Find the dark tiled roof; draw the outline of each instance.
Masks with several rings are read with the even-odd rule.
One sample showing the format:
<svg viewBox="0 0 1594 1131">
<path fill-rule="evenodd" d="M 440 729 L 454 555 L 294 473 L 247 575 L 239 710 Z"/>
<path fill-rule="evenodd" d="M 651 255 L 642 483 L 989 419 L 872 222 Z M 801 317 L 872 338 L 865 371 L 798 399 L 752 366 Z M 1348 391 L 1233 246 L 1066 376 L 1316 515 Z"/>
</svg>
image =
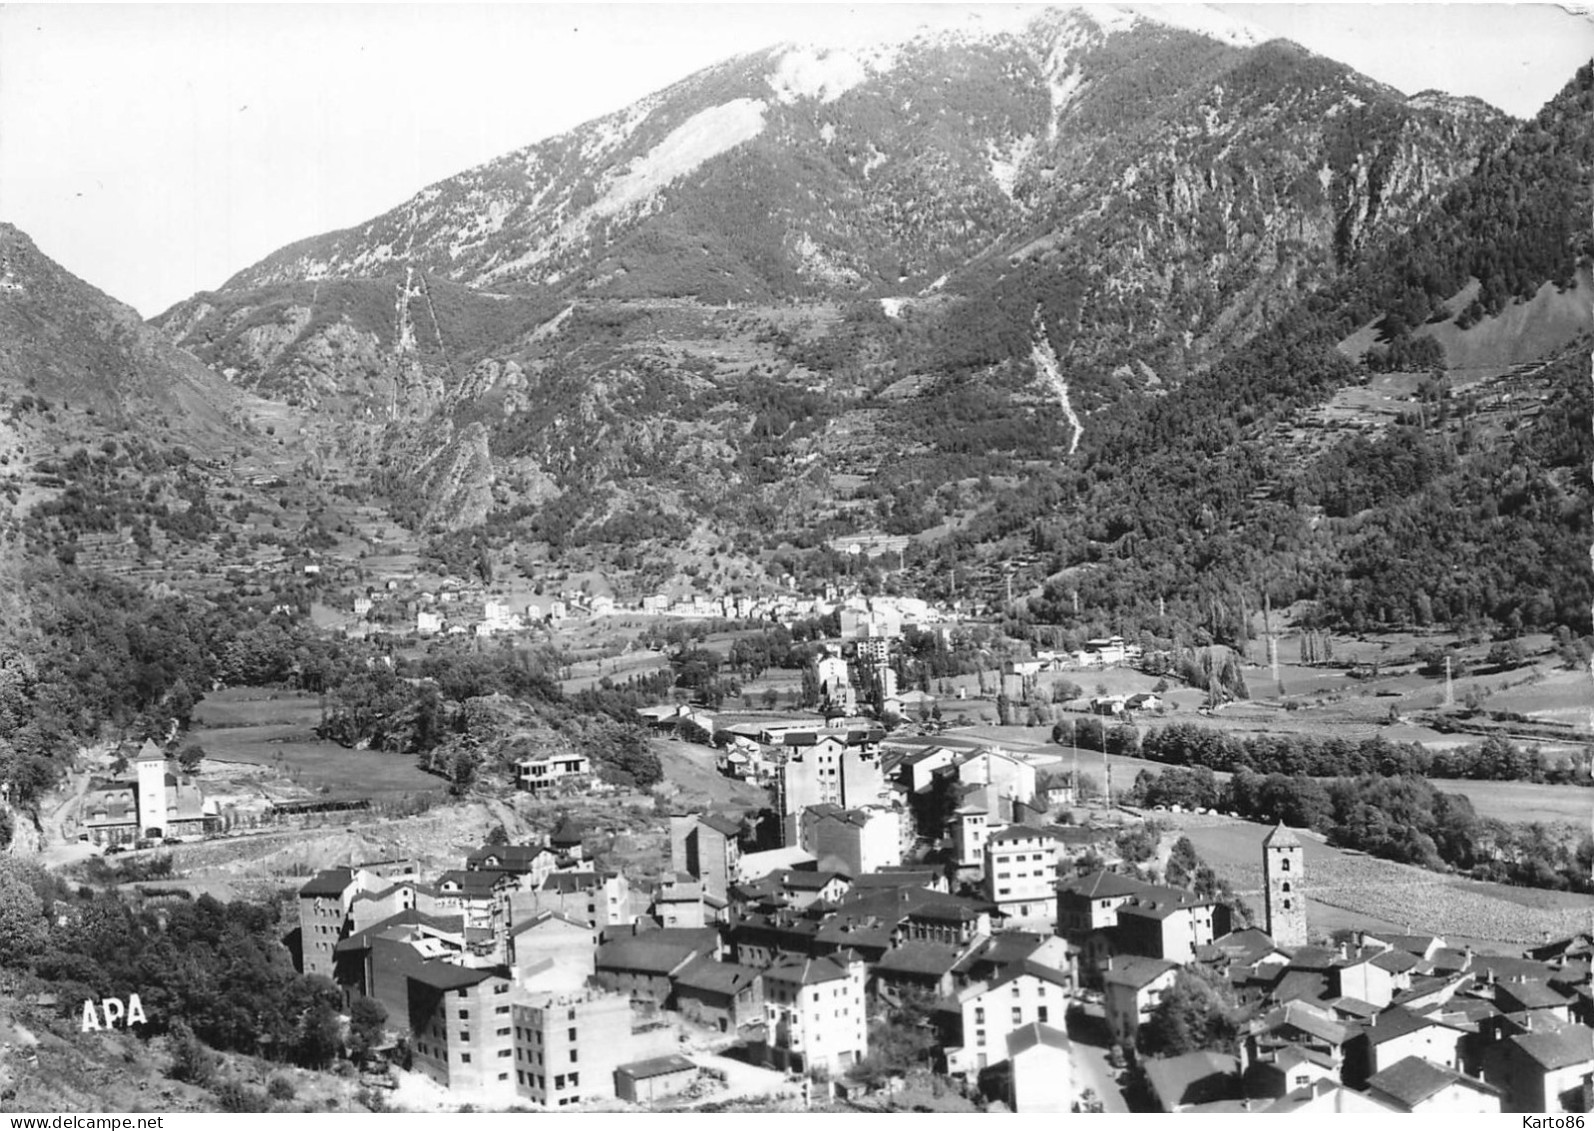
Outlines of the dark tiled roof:
<svg viewBox="0 0 1594 1131">
<path fill-rule="evenodd" d="M 958 948 L 928 941 L 914 940 L 887 952 L 875 966 L 877 972 L 941 977 L 950 972 L 957 963 L 959 956 Z"/>
<path fill-rule="evenodd" d="M 440 990 L 464 988 L 495 978 L 510 979 L 510 971 L 503 966 L 485 967 L 465 967 L 438 960 L 425 962 L 418 970 L 408 974 L 410 979 Z"/>
<path fill-rule="evenodd" d="M 1108 871 L 1100 871 L 1062 884 L 1058 888 L 1059 892 L 1092 899 L 1130 896 L 1145 892 L 1154 886 L 1142 881 Z"/>
<path fill-rule="evenodd" d="M 664 976 L 672 974 L 701 951 L 687 943 L 656 939 L 652 937 L 662 932 L 649 932 L 633 937 L 616 939 L 601 946 L 596 953 L 596 967 L 600 970 L 632 972 Z"/>
<path fill-rule="evenodd" d="M 300 897 L 318 897 L 341 896 L 352 881 L 354 872 L 348 868 L 331 868 L 317 873 L 299 892 Z"/>
<path fill-rule="evenodd" d="M 1496 999 L 1502 1011 L 1512 1011 L 1512 1006 L 1525 1010 L 1556 1008 L 1563 1008 L 1570 1004 L 1570 999 L 1542 982 L 1530 981 L 1526 982 L 1500 982 L 1495 988 Z"/>
<path fill-rule="evenodd" d="M 1580 1024 L 1574 1024 L 1554 1032 L 1539 1032 L 1522 1034 L 1509 1039 L 1530 1058 L 1547 1071 L 1574 1065 L 1586 1064 L 1594 1060 L 1594 1031 Z"/>
<path fill-rule="evenodd" d="M 1327 974 L 1314 971 L 1288 970 L 1270 992 L 1275 1001 L 1283 1003 L 1295 1000 L 1320 1001 L 1329 995 L 1329 979 Z"/>
<path fill-rule="evenodd" d="M 835 957 L 827 956 L 816 959 L 808 959 L 780 964 L 766 971 L 764 976 L 805 985 L 809 985 L 848 978 L 849 974 L 847 965 Z"/>
<path fill-rule="evenodd" d="M 1391 973 L 1402 973 L 1415 969 L 1420 963 L 1420 959 L 1406 950 L 1396 949 L 1384 952 L 1372 959 L 1372 965 Z"/>
<path fill-rule="evenodd" d="M 1111 960 L 1111 968 L 1104 973 L 1104 981 L 1110 984 L 1124 985 L 1138 990 L 1146 986 L 1168 971 L 1178 969 L 1176 964 L 1165 960 L 1130 955 L 1116 957 Z"/>
<path fill-rule="evenodd" d="M 1495 1093 L 1489 1086 L 1416 1056 L 1409 1056 L 1371 1077 L 1368 1082 L 1369 1089 L 1386 1095 L 1409 1108 L 1413 1108 L 1458 1082 L 1464 1086 Z"/>
<path fill-rule="evenodd" d="M 542 890 L 567 894 L 590 891 L 600 887 L 609 876 L 591 871 L 551 872 L 542 884 Z"/>
<path fill-rule="evenodd" d="M 1301 842 L 1297 836 L 1281 822 L 1264 838 L 1263 847 L 1301 847 Z"/>
<path fill-rule="evenodd" d="M 760 970 L 731 963 L 724 963 L 707 956 L 700 956 L 683 968 L 673 979 L 677 987 L 730 995 L 734 995 L 753 983 L 760 975 Z"/>
<path fill-rule="evenodd" d="M 719 814 L 709 814 L 697 817 L 699 825 L 713 830 L 730 839 L 735 839 L 740 835 L 741 823 L 739 819 Z"/>
<path fill-rule="evenodd" d="M 1151 1089 L 1168 1111 L 1185 1104 L 1213 1102 L 1218 1100 L 1236 1098 L 1239 1064 L 1235 1057 L 1206 1051 L 1165 1058 L 1148 1058 L 1143 1061 L 1144 1072 Z"/>
<path fill-rule="evenodd" d="M 1375 1016 L 1367 1030 L 1369 1040 L 1375 1045 L 1433 1026 L 1441 1026 L 1442 1022 L 1435 1018 L 1419 1014 L 1401 1006 L 1394 1006 Z"/>
<path fill-rule="evenodd" d="M 477 898 L 491 895 L 495 886 L 504 879 L 507 873 L 488 871 L 455 870 L 444 873 L 436 882 L 439 889 L 451 883 L 459 886 L 460 892 L 444 894 L 460 894 Z"/>
<path fill-rule="evenodd" d="M 342 953 L 364 949 L 369 946 L 370 937 L 397 927 L 412 926 L 427 926 L 439 931 L 464 936 L 464 917 L 460 915 L 440 916 L 428 914 L 411 908 L 373 924 L 341 941 L 335 947 L 335 952 Z"/>
</svg>

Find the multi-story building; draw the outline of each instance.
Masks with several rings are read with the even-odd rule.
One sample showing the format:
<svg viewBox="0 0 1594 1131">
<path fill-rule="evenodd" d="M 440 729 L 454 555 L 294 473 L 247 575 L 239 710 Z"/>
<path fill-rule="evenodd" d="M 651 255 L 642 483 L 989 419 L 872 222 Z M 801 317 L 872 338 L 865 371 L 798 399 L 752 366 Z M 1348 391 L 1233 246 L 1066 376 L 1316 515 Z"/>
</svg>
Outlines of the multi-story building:
<svg viewBox="0 0 1594 1131">
<path fill-rule="evenodd" d="M 615 1070 L 624 1064 L 676 1051 L 676 1038 L 672 1028 L 637 1026 L 627 994 L 588 989 L 576 993 L 536 995 L 512 1007 L 514 1099 L 548 1111 L 615 1097 Z"/>
<path fill-rule="evenodd" d="M 888 793 L 881 767 L 877 732 L 856 730 L 823 731 L 788 733 L 784 739 L 786 758 L 779 776 L 779 807 L 785 844 L 797 844 L 800 840 L 800 813 L 811 805 L 830 804 L 844 809 L 882 802 Z"/>
<path fill-rule="evenodd" d="M 1008 966 L 992 982 L 971 984 L 943 1003 L 936 1017 L 949 1075 L 970 1075 L 1007 1058 L 1007 1036 L 1035 1022 L 1060 1028 L 1065 1024 L 1070 986 L 1068 973 L 1025 959 Z"/>
<path fill-rule="evenodd" d="M 1121 1045 L 1133 1045 L 1139 1028 L 1149 1017 L 1174 982 L 1178 969 L 1174 963 L 1154 958 L 1129 956 L 1111 959 L 1103 976 L 1106 1019 L 1114 1040 Z"/>
<path fill-rule="evenodd" d="M 630 889 L 624 874 L 600 870 L 562 870 L 548 873 L 532 890 L 509 890 L 501 896 L 504 906 L 503 920 L 511 926 L 525 918 L 546 911 L 554 911 L 586 922 L 599 929 L 628 926 L 635 920 L 630 907 Z"/>
<path fill-rule="evenodd" d="M 513 984 L 511 971 L 503 966 L 473 967 L 433 960 L 407 976 L 414 1068 L 459 1097 L 482 1103 L 510 1105 L 515 1099 L 511 1001 Z"/>
<path fill-rule="evenodd" d="M 330 978 L 334 976 L 336 945 L 352 932 L 351 913 L 355 900 L 362 895 L 385 891 L 416 878 L 414 861 L 395 860 L 363 863 L 352 867 L 326 869 L 314 876 L 299 892 L 299 913 L 302 973 Z"/>
<path fill-rule="evenodd" d="M 591 760 L 587 755 L 575 752 L 561 752 L 541 751 L 517 762 L 517 788 L 534 793 L 549 791 L 563 782 L 592 774 Z"/>
<path fill-rule="evenodd" d="M 677 814 L 670 817 L 672 870 L 701 881 L 705 892 L 723 900 L 727 897 L 730 886 L 738 875 L 740 822 L 722 815 Z"/>
<path fill-rule="evenodd" d="M 1025 927 L 1053 923 L 1056 915 L 1057 853 L 1055 840 L 1043 830 L 1014 824 L 994 832 L 986 839 L 984 856 L 986 896 L 1008 920 L 1010 925 Z"/>
<path fill-rule="evenodd" d="M 774 1067 L 807 1073 L 840 1074 L 868 1053 L 868 1040 L 864 990 L 866 966 L 837 955 L 780 964 L 763 971 L 767 1058 Z"/>
<path fill-rule="evenodd" d="M 832 858 L 854 878 L 902 862 L 902 813 L 898 810 L 876 805 L 847 809 L 828 804 L 807 807 L 801 814 L 801 847 L 825 866 Z"/>
</svg>

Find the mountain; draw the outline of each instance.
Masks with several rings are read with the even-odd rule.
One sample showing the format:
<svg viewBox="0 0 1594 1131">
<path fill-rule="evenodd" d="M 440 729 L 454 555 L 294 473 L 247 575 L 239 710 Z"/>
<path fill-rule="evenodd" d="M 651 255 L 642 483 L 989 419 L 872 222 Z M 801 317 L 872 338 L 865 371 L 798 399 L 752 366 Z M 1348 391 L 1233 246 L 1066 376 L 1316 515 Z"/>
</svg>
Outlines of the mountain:
<svg viewBox="0 0 1594 1131">
<path fill-rule="evenodd" d="M 43 254 L 28 236 L 9 224 L 0 224 L 0 494 L 11 504 L 0 524 L 0 573 L 12 578 L 24 553 L 50 554 L 71 563 L 82 554 L 119 572 L 192 552 L 214 564 L 218 554 L 208 542 L 221 526 L 218 514 L 225 498 L 237 503 L 259 495 L 248 487 L 248 475 L 293 468 L 300 455 L 264 434 L 280 407 L 245 393 L 141 320 L 135 311 L 70 274 Z"/>
<path fill-rule="evenodd" d="M 1254 325 L 1270 305 L 1352 261 L 1370 241 L 1407 223 L 1508 130 L 1507 119 L 1478 101 L 1405 96 L 1282 41 L 1260 42 L 1242 28 L 1216 27 L 1221 39 L 1116 8 L 1050 10 L 1021 29 L 943 33 L 858 51 L 776 48 L 716 65 L 618 112 L 435 185 L 371 222 L 289 246 L 229 280 L 222 292 L 332 278 L 391 277 L 405 269 L 483 290 L 547 288 L 567 296 L 626 298 L 694 297 L 711 304 L 859 295 L 907 299 L 927 293 L 985 292 L 1012 274 L 1085 272 L 1088 301 L 1142 340 L 1150 318 L 1161 333 L 1226 335 Z"/>
<path fill-rule="evenodd" d="M 909 537 L 927 594 L 1005 561 L 1029 581 L 1039 615 L 1067 620 L 1079 593 L 1100 609 L 1144 609 L 1155 595 L 1221 631 L 1235 584 L 1286 571 L 1276 599 L 1352 610 L 1337 586 L 1370 525 L 1346 500 L 1391 498 L 1402 469 L 1425 466 L 1424 490 L 1475 495 L 1487 453 L 1518 452 L 1541 470 L 1526 537 L 1583 490 L 1564 437 L 1514 439 L 1495 409 L 1423 437 L 1435 395 L 1498 402 L 1493 383 L 1524 367 L 1518 390 L 1576 415 L 1581 401 L 1557 401 L 1582 323 L 1576 313 L 1588 240 L 1564 216 L 1588 211 L 1587 78 L 1582 75 L 1532 123 L 1514 123 L 1479 102 L 1428 93 L 1409 98 L 1286 42 L 1095 8 L 1046 12 L 1020 29 L 933 35 L 862 51 L 773 49 L 714 66 L 621 112 L 440 183 L 370 223 L 295 244 L 157 319 L 162 331 L 240 386 L 300 411 L 305 431 L 355 485 L 374 481 L 395 518 L 435 536 L 428 553 L 530 561 L 574 556 L 641 589 L 705 568 L 721 582 L 756 558 L 775 569 L 828 568 L 819 547 L 864 530 Z M 1494 587 L 1445 599 L 1446 617 L 1506 615 L 1498 583 L 1511 569 L 1492 549 L 1478 567 Z M 1381 486 L 1355 481 L 1342 421 L 1371 443 Z M 1560 561 L 1533 584 L 1577 585 Z M 1372 383 L 1394 410 L 1367 410 Z"/>
<path fill-rule="evenodd" d="M 1020 29 L 944 33 L 854 52 L 781 47 L 713 66 L 625 110 L 437 184 L 372 222 L 290 246 L 156 320 L 166 334 L 248 390 L 311 410 L 320 440 L 387 480 L 425 488 L 399 501 L 409 521 L 452 528 L 532 520 L 524 536 L 545 542 L 649 513 L 707 546 L 746 527 L 883 524 L 908 531 L 970 509 L 972 496 L 909 506 L 859 483 L 888 465 L 902 475 L 1003 474 L 1005 457 L 1047 461 L 1078 447 L 1083 417 L 1126 396 L 1163 395 L 1411 222 L 1511 127 L 1482 103 L 1430 96 L 1408 99 L 1339 65 L 1226 24 L 1177 27 L 1134 11 L 1050 10 Z"/>
</svg>

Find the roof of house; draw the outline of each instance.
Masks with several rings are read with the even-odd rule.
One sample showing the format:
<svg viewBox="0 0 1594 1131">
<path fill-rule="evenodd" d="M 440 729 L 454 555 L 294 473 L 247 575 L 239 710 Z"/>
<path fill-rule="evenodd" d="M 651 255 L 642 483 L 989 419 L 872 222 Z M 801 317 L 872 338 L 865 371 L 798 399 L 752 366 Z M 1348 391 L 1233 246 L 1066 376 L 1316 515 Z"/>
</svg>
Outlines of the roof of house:
<svg viewBox="0 0 1594 1131">
<path fill-rule="evenodd" d="M 300 898 L 314 897 L 341 896 L 353 880 L 353 869 L 344 867 L 327 869 L 318 873 L 299 890 Z"/>
<path fill-rule="evenodd" d="M 1368 1021 L 1379 1012 L 1379 1007 L 1360 999 L 1348 995 L 1333 999 L 1327 1003 L 1331 1009 L 1339 1013 L 1345 1014 L 1356 1020 Z"/>
<path fill-rule="evenodd" d="M 511 972 L 504 966 L 478 967 L 467 967 L 441 960 L 432 960 L 423 963 L 419 969 L 407 974 L 410 979 L 439 990 L 459 989 L 479 984 L 492 978 L 511 979 Z"/>
<path fill-rule="evenodd" d="M 911 871 L 881 871 L 870 873 L 854 878 L 853 887 L 878 890 L 911 887 L 927 887 L 937 881 L 937 873 L 932 869 Z"/>
<path fill-rule="evenodd" d="M 999 967 L 1027 958 L 1046 943 L 1048 939 L 1058 937 L 1032 932 L 1009 931 L 996 934 L 980 945 L 968 951 L 958 964 L 957 971 L 962 972 L 984 963 Z"/>
<path fill-rule="evenodd" d="M 1318 946 L 1302 946 L 1289 951 L 1289 967 L 1294 970 L 1327 970 L 1333 968 L 1340 956 L 1336 949 Z"/>
<path fill-rule="evenodd" d="M 1442 946 L 1444 942 L 1442 938 L 1430 935 L 1389 934 L 1375 933 L 1374 937 L 1389 944 L 1393 948 L 1424 957 L 1435 944 Z"/>
<path fill-rule="evenodd" d="M 1281 950 L 1267 933 L 1257 928 L 1247 928 L 1218 938 L 1212 945 L 1225 956 L 1232 960 L 1250 964 L 1269 954 L 1277 953 Z"/>
<path fill-rule="evenodd" d="M 1367 1031 L 1370 1042 L 1377 1045 L 1431 1026 L 1449 1027 L 1435 1017 L 1419 1014 L 1403 1006 L 1396 1005 L 1378 1014 L 1372 1019 Z"/>
<path fill-rule="evenodd" d="M 953 970 L 960 957 L 960 949 L 950 945 L 923 940 L 913 940 L 886 952 L 875 966 L 876 973 L 893 973 L 941 978 Z"/>
<path fill-rule="evenodd" d="M 1301 842 L 1297 836 L 1280 821 L 1276 827 L 1265 838 L 1263 842 L 1264 847 L 1301 847 Z"/>
<path fill-rule="evenodd" d="M 1497 1094 L 1490 1086 L 1449 1069 L 1434 1064 L 1418 1056 L 1408 1056 L 1374 1075 L 1368 1081 L 1369 1089 L 1386 1095 L 1408 1108 L 1414 1108 L 1449 1087 L 1457 1084 Z"/>
<path fill-rule="evenodd" d="M 1060 884 L 1057 890 L 1062 893 L 1089 898 L 1112 898 L 1137 895 L 1155 886 L 1140 880 L 1109 871 L 1103 870 Z"/>
<path fill-rule="evenodd" d="M 779 964 L 765 971 L 765 977 L 805 985 L 849 978 L 850 974 L 848 965 L 834 956 L 826 956 L 815 959 L 807 959 Z"/>
<path fill-rule="evenodd" d="M 1499 982 L 1495 988 L 1496 1001 L 1501 1003 L 1501 1011 L 1511 1011 L 1505 1007 L 1513 1003 L 1523 1009 L 1563 1008 L 1570 1004 L 1571 999 L 1542 982 L 1528 981 L 1524 982 Z"/>
<path fill-rule="evenodd" d="M 1460 972 L 1470 968 L 1473 956 L 1470 951 L 1458 948 L 1442 947 L 1435 950 L 1431 957 L 1427 960 L 1428 968 L 1435 972 Z"/>
<path fill-rule="evenodd" d="M 497 884 L 505 881 L 507 873 L 492 871 L 451 870 L 442 874 L 437 881 L 437 887 L 441 889 L 450 884 L 458 885 L 461 894 L 473 897 L 490 896 Z"/>
<path fill-rule="evenodd" d="M 548 874 L 542 885 L 542 890 L 566 894 L 589 891 L 601 886 L 611 875 L 592 871 L 559 871 Z"/>
<path fill-rule="evenodd" d="M 992 989 L 1004 986 L 1022 976 L 1032 976 L 1066 988 L 1071 985 L 1068 973 L 1029 958 L 1024 958 L 1008 964 L 1002 968 L 991 983 Z"/>
<path fill-rule="evenodd" d="M 1349 1089 L 1334 1081 L 1325 1079 L 1315 1081 L 1308 1086 L 1291 1091 L 1269 1105 L 1251 1110 L 1266 1114 L 1290 1114 L 1307 1111 L 1340 1114 L 1377 1112 L 1382 1113 L 1398 1110 L 1391 1105 L 1374 1097 Z"/>
<path fill-rule="evenodd" d="M 1208 1051 L 1200 1051 L 1167 1058 L 1147 1058 L 1142 1062 L 1146 1078 L 1153 1092 L 1168 1112 L 1184 1104 L 1208 1102 L 1231 1097 L 1223 1094 L 1237 1085 L 1239 1063 L 1236 1057 Z"/>
<path fill-rule="evenodd" d="M 1415 955 L 1408 951 L 1400 949 L 1391 949 L 1376 956 L 1371 960 L 1371 964 L 1391 973 L 1403 973 L 1414 969 L 1419 965 L 1421 960 Z"/>
<path fill-rule="evenodd" d="M 1342 1045 L 1352 1037 L 1352 1031 L 1346 1026 L 1320 1010 L 1314 1009 L 1300 1001 L 1290 1001 L 1263 1018 L 1263 1026 L 1267 1031 L 1286 1026 L 1292 1027 L 1333 1045 Z"/>
<path fill-rule="evenodd" d="M 679 1054 L 671 1054 L 619 1066 L 615 1071 L 633 1080 L 648 1079 L 688 1071 L 696 1071 L 698 1066 Z"/>
<path fill-rule="evenodd" d="M 815 871 L 791 869 L 780 873 L 780 883 L 785 888 L 800 891 L 819 891 L 837 881 L 849 882 L 851 878 L 838 871 Z"/>
<path fill-rule="evenodd" d="M 699 825 L 709 828 L 729 838 L 737 838 L 741 833 L 741 820 L 721 814 L 710 813 L 698 815 L 697 820 Z"/>
<path fill-rule="evenodd" d="M 732 963 L 725 963 L 703 954 L 692 961 L 675 975 L 673 979 L 677 987 L 722 994 L 735 995 L 757 980 L 761 972 L 757 969 Z"/>
<path fill-rule="evenodd" d="M 485 845 L 473 851 L 466 857 L 467 867 L 485 865 L 488 860 L 497 860 L 496 864 L 487 866 L 496 870 L 511 871 L 522 870 L 541 856 L 552 852 L 550 847 L 543 845 Z"/>
<path fill-rule="evenodd" d="M 1270 991 L 1270 996 L 1279 1003 L 1300 1000 L 1320 1001 L 1329 995 L 1329 975 L 1324 972 L 1300 970 L 1287 970 Z"/>
<path fill-rule="evenodd" d="M 702 952 L 702 948 L 683 941 L 657 938 L 663 931 L 653 931 L 634 936 L 615 939 L 600 946 L 596 955 L 596 968 L 667 976 L 677 971 L 688 961 Z"/>
<path fill-rule="evenodd" d="M 1110 960 L 1110 966 L 1103 976 L 1105 982 L 1109 984 L 1125 985 L 1138 990 L 1148 985 L 1167 972 L 1178 969 L 1177 964 L 1161 959 L 1128 955 L 1117 956 Z"/>
<path fill-rule="evenodd" d="M 1508 1039 L 1546 1071 L 1594 1061 L 1594 1030 L 1580 1024 L 1572 1024 L 1557 1031 L 1520 1034 Z"/>
<path fill-rule="evenodd" d="M 1066 1052 L 1070 1050 L 1070 1043 L 1066 1033 L 1040 1022 L 1036 1021 L 1025 1025 L 1007 1035 L 1007 1050 L 1010 1057 L 1017 1056 L 1031 1049 L 1042 1045 Z"/>
<path fill-rule="evenodd" d="M 1559 973 L 1556 967 L 1548 963 L 1523 958 L 1475 953 L 1469 970 L 1481 976 L 1489 976 L 1498 981 L 1516 980 L 1539 981 L 1551 981 L 1556 979 Z"/>
<path fill-rule="evenodd" d="M 336 954 L 365 949 L 369 944 L 369 939 L 377 934 L 405 926 L 426 926 L 438 931 L 463 936 L 465 928 L 463 915 L 436 916 L 410 908 L 372 924 L 340 941 L 333 947 Z"/>
<path fill-rule="evenodd" d="M 517 936 L 553 921 L 576 927 L 585 932 L 592 932 L 592 927 L 588 923 L 555 910 L 544 910 L 513 927 L 509 932 L 511 936 Z"/>
</svg>

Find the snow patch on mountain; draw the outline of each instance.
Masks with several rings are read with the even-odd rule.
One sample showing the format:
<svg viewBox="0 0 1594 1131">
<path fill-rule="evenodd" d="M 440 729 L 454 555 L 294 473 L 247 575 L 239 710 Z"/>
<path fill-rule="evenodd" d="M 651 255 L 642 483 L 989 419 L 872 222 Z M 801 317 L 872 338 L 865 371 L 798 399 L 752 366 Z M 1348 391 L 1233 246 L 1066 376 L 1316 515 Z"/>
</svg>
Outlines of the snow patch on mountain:
<svg viewBox="0 0 1594 1131">
<path fill-rule="evenodd" d="M 1166 4 L 1095 4 L 1081 5 L 1071 9 L 1086 17 L 1105 33 L 1128 31 L 1140 20 L 1188 31 L 1234 46 L 1247 47 L 1254 46 L 1276 37 L 1257 26 L 1226 14 L 1213 7 L 1203 4 L 1170 3 Z"/>
<path fill-rule="evenodd" d="M 766 103 L 761 100 L 742 98 L 698 112 L 675 129 L 645 155 L 632 162 L 628 170 L 609 185 L 606 192 L 591 208 L 592 215 L 613 215 L 652 195 L 673 181 L 690 173 L 705 162 L 758 136 L 764 130 Z"/>
<path fill-rule="evenodd" d="M 987 162 L 991 177 L 1010 200 L 1014 197 L 1014 189 L 1020 170 L 1035 148 L 1036 140 L 1032 135 L 1026 135 L 1005 146 L 998 146 L 995 142 L 987 143 Z"/>
<path fill-rule="evenodd" d="M 777 100 L 789 106 L 802 98 L 816 99 L 824 103 L 834 102 L 849 90 L 864 83 L 872 74 L 889 67 L 895 56 L 894 46 L 880 44 L 863 51 L 844 49 L 822 49 L 804 46 L 787 49 L 767 81 Z"/>
</svg>

